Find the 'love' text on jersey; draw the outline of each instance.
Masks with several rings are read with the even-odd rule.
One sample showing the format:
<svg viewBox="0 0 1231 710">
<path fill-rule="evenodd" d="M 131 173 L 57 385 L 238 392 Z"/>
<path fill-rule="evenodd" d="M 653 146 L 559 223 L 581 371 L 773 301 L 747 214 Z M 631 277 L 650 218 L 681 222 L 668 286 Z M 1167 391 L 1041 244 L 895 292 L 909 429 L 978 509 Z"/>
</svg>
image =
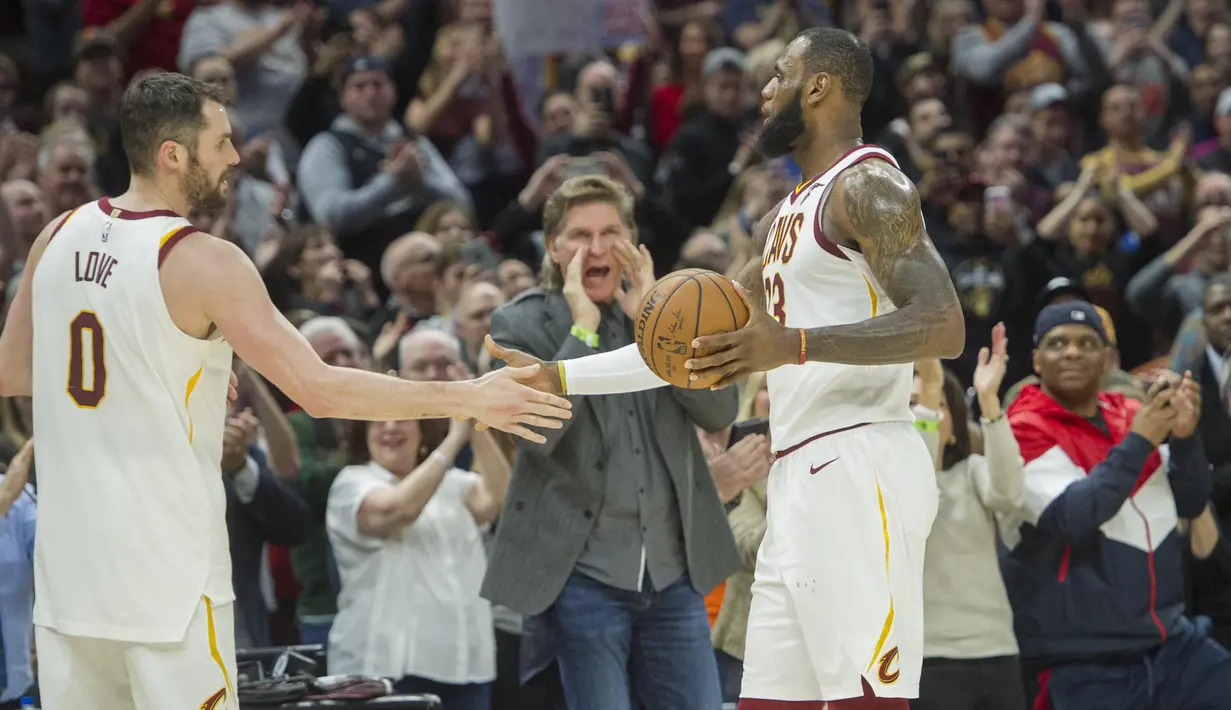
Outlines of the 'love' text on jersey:
<svg viewBox="0 0 1231 710">
<path fill-rule="evenodd" d="M 105 253 L 93 251 L 88 252 L 83 263 L 82 252 L 77 251 L 74 259 L 75 267 L 75 281 L 80 282 L 84 281 L 95 283 L 105 288 L 114 267 L 118 262 L 115 258 Z"/>
</svg>

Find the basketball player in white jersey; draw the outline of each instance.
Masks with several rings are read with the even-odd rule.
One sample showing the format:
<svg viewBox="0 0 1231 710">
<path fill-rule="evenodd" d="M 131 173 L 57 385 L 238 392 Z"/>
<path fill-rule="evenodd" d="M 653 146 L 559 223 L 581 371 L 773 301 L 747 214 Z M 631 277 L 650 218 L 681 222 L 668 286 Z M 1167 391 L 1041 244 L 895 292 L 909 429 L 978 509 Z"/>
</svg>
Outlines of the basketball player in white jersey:
<svg viewBox="0 0 1231 710">
<path fill-rule="evenodd" d="M 919 195 L 888 153 L 861 141 L 860 111 L 871 89 L 872 60 L 867 48 L 847 31 L 817 28 L 805 31 L 788 46 L 763 92 L 765 121 L 758 136 L 759 152 L 769 157 L 792 153 L 807 179 L 757 226 L 760 254 L 739 273 L 753 314 L 747 326 L 734 333 L 698 338 L 693 345 L 709 355 L 688 361 L 696 376 L 721 375 L 717 387 L 731 385 L 752 371 L 768 371 L 771 439 L 777 456 L 768 485 L 768 527 L 758 554 L 745 654 L 740 710 L 898 710 L 917 695 L 923 648 L 922 570 L 925 542 L 938 505 L 934 469 L 908 409 L 914 360 L 956 357 L 964 346 L 963 318 L 949 275 L 924 230 Z M 631 347 L 543 368 L 540 386 L 571 394 L 602 394 L 662 386 Z M 489 340 L 488 349 L 511 365 L 536 364 L 534 358 L 498 347 Z"/>
<path fill-rule="evenodd" d="M 0 395 L 33 395 L 39 471 L 39 527 L 36 543 L 36 634 L 42 707 L 51 710 L 122 709 L 157 710 L 236 709 L 231 573 L 220 462 L 232 350 L 315 417 L 378 420 L 465 416 L 534 441 L 542 438 L 526 426 L 556 428 L 568 414 L 568 401 L 522 385 L 533 370 L 493 374 L 468 383 L 425 383 L 326 365 L 271 303 L 255 266 L 237 246 L 194 229 L 183 216 L 193 210 L 225 207 L 226 179 L 238 160 L 222 98 L 212 87 L 181 75 L 163 72 L 136 83 L 121 100 L 120 119 L 124 148 L 132 168 L 130 190 L 120 197 L 89 203 L 56 218 L 34 242 L 21 285 L 0 338 Z"/>
</svg>

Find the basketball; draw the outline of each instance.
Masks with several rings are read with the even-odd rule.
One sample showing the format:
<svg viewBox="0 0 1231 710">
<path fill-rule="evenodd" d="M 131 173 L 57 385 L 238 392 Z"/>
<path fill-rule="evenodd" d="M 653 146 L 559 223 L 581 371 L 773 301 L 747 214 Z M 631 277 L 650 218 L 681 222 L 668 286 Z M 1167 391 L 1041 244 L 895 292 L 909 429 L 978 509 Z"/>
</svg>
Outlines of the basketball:
<svg viewBox="0 0 1231 710">
<path fill-rule="evenodd" d="M 746 324 L 750 315 L 747 307 L 731 280 L 718 273 L 702 269 L 688 269 L 672 273 L 659 280 L 641 302 L 635 326 L 635 338 L 640 355 L 649 368 L 662 379 L 676 387 L 697 389 L 708 388 L 718 378 L 712 377 L 691 381 L 684 363 L 689 359 L 710 353 L 694 350 L 691 344 L 696 337 L 736 331 Z"/>
</svg>

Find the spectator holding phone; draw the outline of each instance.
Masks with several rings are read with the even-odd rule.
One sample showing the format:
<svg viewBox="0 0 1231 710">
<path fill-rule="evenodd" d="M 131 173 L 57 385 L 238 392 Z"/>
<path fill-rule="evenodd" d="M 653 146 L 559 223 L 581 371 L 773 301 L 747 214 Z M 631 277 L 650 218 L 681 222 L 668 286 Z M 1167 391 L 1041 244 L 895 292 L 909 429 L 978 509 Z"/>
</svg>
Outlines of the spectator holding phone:
<svg viewBox="0 0 1231 710">
<path fill-rule="evenodd" d="M 937 359 L 917 363 L 913 396 L 916 424 L 935 459 L 940 505 L 927 542 L 924 567 L 925 659 L 919 699 L 911 703 L 913 710 L 1020 710 L 1025 702 L 1013 617 L 999 567 L 995 514 L 1015 511 L 1022 501 L 1023 477 L 1021 456 L 997 395 L 1006 371 L 1007 347 L 1004 323 L 993 327 L 990 347 L 980 348 L 973 380 L 981 414 L 983 454 L 971 452 L 970 417 L 963 386 L 952 372 L 946 372 Z"/>
<path fill-rule="evenodd" d="M 1002 539 L 1011 550 L 1004 571 L 1022 657 L 1052 708 L 1114 707 L 1120 709 L 1219 707 L 1231 696 L 1231 654 L 1209 639 L 1209 620 L 1184 617 L 1183 550 L 1186 543 L 1177 530 L 1178 519 L 1199 516 L 1211 496 L 1209 465 L 1196 432 L 1201 406 L 1199 389 L 1190 376 L 1161 376 L 1140 404 L 1121 395 L 1099 392 L 1108 367 L 1108 339 L 1100 317 L 1087 302 L 1071 301 L 1045 307 L 1036 321 L 1034 363 L 1042 384 L 1026 386 L 1009 411 L 1009 422 L 1025 460 L 1025 490 L 1020 509 L 1001 521 Z"/>
<path fill-rule="evenodd" d="M 608 59 L 597 59 L 585 65 L 578 74 L 575 96 L 579 109 L 575 112 L 572 126 L 569 132 L 548 137 L 539 145 L 538 161 L 541 166 L 549 157 L 560 154 L 581 157 L 603 151 L 616 151 L 630 167 L 633 175 L 643 184 L 649 184 L 653 175 L 653 160 L 648 147 L 644 143 L 617 131 L 612 125 L 613 117 L 622 109 L 625 98 L 619 90 L 620 73 Z"/>
</svg>

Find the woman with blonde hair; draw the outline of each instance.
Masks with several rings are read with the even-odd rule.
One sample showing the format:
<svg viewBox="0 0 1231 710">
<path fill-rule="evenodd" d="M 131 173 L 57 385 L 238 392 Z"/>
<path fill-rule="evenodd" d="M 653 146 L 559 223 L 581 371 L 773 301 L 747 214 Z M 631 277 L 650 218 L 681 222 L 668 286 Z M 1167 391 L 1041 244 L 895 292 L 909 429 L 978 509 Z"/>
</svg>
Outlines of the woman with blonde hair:
<svg viewBox="0 0 1231 710">
<path fill-rule="evenodd" d="M 337 617 L 329 635 L 329 672 L 394 678 L 397 692 L 437 694 L 451 710 L 491 710 L 491 683 L 496 677 L 494 628 L 490 603 L 478 595 L 487 564 L 482 532 L 496 518 L 506 495 L 511 468 L 498 443 L 486 432 L 474 432 L 474 421 L 414 420 L 398 422 L 354 422 L 347 446 L 352 464 L 339 472 L 329 491 L 325 523 L 341 577 Z M 473 448 L 480 474 L 458 469 L 452 464 L 467 443 Z M 454 367 L 453 380 L 465 375 Z"/>
<path fill-rule="evenodd" d="M 435 235 L 445 249 L 458 247 L 474 238 L 477 234 L 475 220 L 471 211 L 463 204 L 451 201 L 439 201 L 428 206 L 416 222 L 413 231 L 429 233 Z"/>
</svg>

